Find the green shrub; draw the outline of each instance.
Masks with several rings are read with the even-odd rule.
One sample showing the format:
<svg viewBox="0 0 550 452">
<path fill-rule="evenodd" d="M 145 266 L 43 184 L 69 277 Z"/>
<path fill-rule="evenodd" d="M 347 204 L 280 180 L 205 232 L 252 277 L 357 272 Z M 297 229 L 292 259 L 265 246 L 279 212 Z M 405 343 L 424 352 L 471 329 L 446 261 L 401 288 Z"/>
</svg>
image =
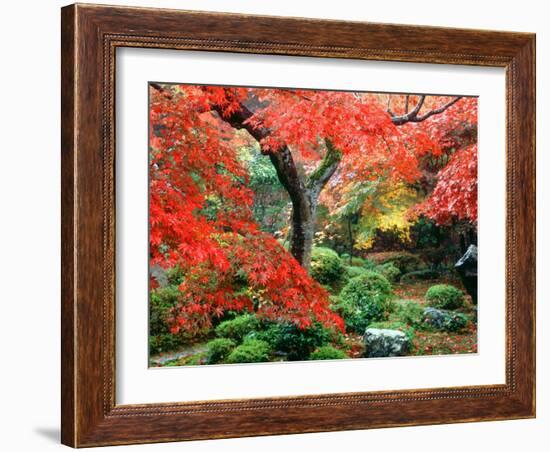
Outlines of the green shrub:
<svg viewBox="0 0 550 452">
<path fill-rule="evenodd" d="M 447 325 L 447 331 L 452 332 L 457 332 L 462 330 L 466 327 L 468 323 L 468 319 L 467 316 L 461 313 L 453 313 L 451 320 Z"/>
<path fill-rule="evenodd" d="M 378 273 L 369 271 L 362 275 L 350 280 L 342 290 L 335 306 L 344 319 L 347 328 L 352 331 L 363 333 L 368 324 L 374 321 L 383 320 L 390 306 L 390 299 L 392 291 L 391 285 L 386 278 Z"/>
<path fill-rule="evenodd" d="M 419 270 L 425 269 L 426 265 L 421 258 L 413 254 L 405 252 L 399 252 L 401 253 L 396 253 L 385 259 L 380 263 L 382 264 L 391 263 L 400 270 L 401 274 L 404 274 Z"/>
<path fill-rule="evenodd" d="M 247 274 L 246 273 L 242 268 L 238 268 L 240 269 L 237 269 L 233 276 L 233 283 L 236 287 L 247 288 L 249 283 Z"/>
<path fill-rule="evenodd" d="M 228 356 L 225 361 L 227 363 L 256 363 L 269 361 L 270 347 L 268 343 L 264 341 L 256 339 L 247 339 L 244 343 L 236 347 Z"/>
<path fill-rule="evenodd" d="M 346 353 L 329 345 L 320 347 L 312 353 L 309 358 L 311 360 L 319 360 L 340 359 L 344 359 L 349 357 L 346 354 Z"/>
<path fill-rule="evenodd" d="M 396 302 L 396 311 L 394 316 L 402 322 L 415 328 L 421 328 L 423 324 L 423 314 L 424 308 L 416 302 L 412 301 L 408 301 L 398 304 Z"/>
<path fill-rule="evenodd" d="M 401 272 L 391 261 L 386 263 L 375 267 L 375 271 L 383 275 L 388 281 L 392 282 L 396 282 L 401 274 Z"/>
<path fill-rule="evenodd" d="M 172 285 L 178 286 L 182 283 L 184 278 L 184 273 L 183 271 L 180 267 L 176 266 L 166 270 L 166 276 L 169 284 Z"/>
<path fill-rule="evenodd" d="M 268 342 L 274 351 L 286 355 L 287 359 L 291 361 L 303 360 L 307 358 L 313 350 L 319 347 L 330 343 L 334 338 L 335 333 L 328 329 L 317 323 L 306 329 L 301 329 L 293 323 L 284 322 L 282 323 L 275 323 L 268 327 L 265 331 L 254 333 L 252 337 Z"/>
<path fill-rule="evenodd" d="M 329 299 L 331 306 L 331 307 L 338 304 L 339 300 L 339 296 L 337 295 L 329 295 Z"/>
<path fill-rule="evenodd" d="M 193 366 L 204 364 L 204 353 L 200 353 L 198 354 L 192 355 L 182 360 L 180 360 L 180 365 L 184 365 Z"/>
<path fill-rule="evenodd" d="M 166 323 L 166 319 L 169 314 L 170 310 L 176 306 L 179 300 L 181 293 L 176 286 L 167 286 L 169 287 L 160 288 L 152 290 L 150 294 L 149 305 L 149 330 L 151 335 L 160 334 L 168 332 L 168 327 Z"/>
<path fill-rule="evenodd" d="M 461 313 L 453 313 L 451 317 L 451 320 L 447 323 L 446 330 L 450 332 L 457 332 L 462 330 L 467 326 L 468 322 L 468 320 L 467 316 Z"/>
<path fill-rule="evenodd" d="M 442 266 L 447 260 L 452 259 L 454 267 L 453 250 L 448 246 L 441 246 L 439 247 L 432 247 L 419 250 L 419 254 L 422 256 L 423 260 L 430 263 L 435 266 Z"/>
<path fill-rule="evenodd" d="M 374 322 L 368 325 L 368 328 L 384 329 L 393 330 L 397 330 L 403 332 L 407 337 L 411 341 L 413 341 L 415 336 L 415 329 L 402 322 L 394 321 L 383 321 L 381 322 Z"/>
<path fill-rule="evenodd" d="M 310 272 L 312 277 L 321 284 L 331 285 L 339 282 L 344 275 L 345 268 L 341 259 L 336 252 L 329 248 L 319 247 L 314 247 L 312 253 L 311 268 Z"/>
<path fill-rule="evenodd" d="M 222 362 L 226 359 L 231 352 L 236 346 L 236 343 L 232 339 L 224 338 L 217 338 L 210 341 L 206 344 L 207 349 L 206 360 L 208 364 L 214 364 Z"/>
<path fill-rule="evenodd" d="M 175 359 L 171 360 L 164 362 L 163 367 L 173 367 L 180 366 L 180 360 L 178 359 Z"/>
<path fill-rule="evenodd" d="M 412 224 L 410 232 L 414 242 L 416 242 L 415 248 L 420 249 L 424 249 L 427 247 L 436 247 L 440 241 L 440 235 L 441 231 L 439 226 L 434 221 L 423 216 L 420 216 L 413 226 Z"/>
<path fill-rule="evenodd" d="M 344 265 L 356 267 L 361 267 L 366 269 L 371 270 L 377 265 L 372 259 L 367 259 L 357 256 L 353 256 L 350 262 L 350 258 L 349 254 L 341 254 L 340 256 Z"/>
<path fill-rule="evenodd" d="M 178 346 L 182 345 L 183 341 L 179 335 L 175 335 L 171 333 L 165 333 L 163 334 L 149 335 L 149 350 L 151 354 L 157 354 L 165 352 L 176 349 Z"/>
<path fill-rule="evenodd" d="M 206 352 L 200 352 L 195 354 L 190 355 L 179 358 L 174 361 L 169 362 L 171 366 L 194 366 L 206 364 L 210 364 L 206 359 Z"/>
<path fill-rule="evenodd" d="M 169 286 L 162 288 L 158 288 L 151 291 L 149 301 L 149 341 L 150 353 L 162 353 L 176 348 L 183 343 L 183 338 L 181 334 L 175 335 L 170 332 L 166 320 L 170 313 L 170 310 L 176 306 L 179 300 L 181 293 L 177 286 Z"/>
<path fill-rule="evenodd" d="M 346 274 L 349 279 L 362 275 L 368 271 L 366 268 L 359 266 L 350 266 L 346 267 Z"/>
<path fill-rule="evenodd" d="M 359 257 L 352 257 L 351 261 L 351 265 L 353 266 L 362 267 L 368 270 L 372 270 L 376 267 L 376 263 L 372 260 L 370 259 L 366 259 Z"/>
<path fill-rule="evenodd" d="M 230 320 L 226 320 L 220 323 L 215 329 L 216 335 L 220 337 L 232 339 L 236 342 L 241 342 L 246 335 L 260 328 L 260 323 L 254 314 L 244 314 Z"/>
<path fill-rule="evenodd" d="M 428 269 L 421 270 L 410 272 L 405 274 L 400 278 L 400 282 L 405 283 L 411 283 L 415 281 L 423 281 L 436 279 L 439 277 L 439 273 L 436 271 Z"/>
<path fill-rule="evenodd" d="M 442 309 L 456 309 L 462 307 L 464 303 L 464 294 L 458 289 L 453 286 L 444 284 L 438 284 L 440 285 L 435 285 L 429 288 L 426 293 L 425 298 L 430 306 Z"/>
<path fill-rule="evenodd" d="M 461 313 L 457 313 L 452 311 L 428 307 L 424 311 L 424 323 L 433 329 L 451 332 L 457 332 L 465 328 L 468 322 L 467 316 Z"/>
</svg>

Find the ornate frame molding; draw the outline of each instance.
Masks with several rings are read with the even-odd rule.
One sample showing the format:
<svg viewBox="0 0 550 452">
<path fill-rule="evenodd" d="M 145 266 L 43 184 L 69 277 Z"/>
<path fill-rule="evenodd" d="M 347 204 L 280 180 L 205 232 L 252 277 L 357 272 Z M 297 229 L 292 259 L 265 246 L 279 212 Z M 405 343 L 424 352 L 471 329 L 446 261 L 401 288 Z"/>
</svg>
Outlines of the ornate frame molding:
<svg viewBox="0 0 550 452">
<path fill-rule="evenodd" d="M 83 5 L 72 5 L 62 9 L 62 340 L 62 442 L 73 447 L 305 432 L 533 417 L 535 413 L 535 228 L 535 36 L 529 34 L 239 15 Z M 506 67 L 507 142 L 506 297 L 506 383 L 501 385 L 216 401 L 121 406 L 115 404 L 115 134 L 115 68 L 117 47 L 140 47 L 291 55 Z"/>
</svg>

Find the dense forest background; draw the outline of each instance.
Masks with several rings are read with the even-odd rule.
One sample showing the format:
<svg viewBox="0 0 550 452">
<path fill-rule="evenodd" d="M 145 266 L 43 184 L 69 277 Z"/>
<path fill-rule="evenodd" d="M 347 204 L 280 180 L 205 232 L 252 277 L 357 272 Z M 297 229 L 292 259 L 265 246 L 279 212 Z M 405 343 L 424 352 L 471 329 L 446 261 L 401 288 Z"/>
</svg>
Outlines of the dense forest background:
<svg viewBox="0 0 550 452">
<path fill-rule="evenodd" d="M 476 292 L 464 286 L 454 265 L 468 249 L 469 274 L 476 274 L 477 238 L 477 98 L 468 97 L 229 87 L 165 84 L 150 84 L 150 348 L 152 365 L 172 365 L 452 353 L 477 351 Z"/>
</svg>

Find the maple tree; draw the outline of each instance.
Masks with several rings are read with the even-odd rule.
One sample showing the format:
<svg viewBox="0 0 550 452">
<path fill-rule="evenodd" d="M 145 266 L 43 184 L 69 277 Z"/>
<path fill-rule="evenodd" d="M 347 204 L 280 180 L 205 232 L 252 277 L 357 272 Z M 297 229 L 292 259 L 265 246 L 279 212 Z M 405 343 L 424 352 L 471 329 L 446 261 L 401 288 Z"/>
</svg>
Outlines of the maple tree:
<svg viewBox="0 0 550 452">
<path fill-rule="evenodd" d="M 449 127 L 457 126 L 469 119 L 465 115 L 445 116 L 445 122 L 434 120 L 438 115 L 449 112 L 453 106 L 463 103 L 468 107 L 454 110 L 470 112 L 475 105 L 468 99 L 453 97 L 431 96 L 397 96 L 404 104 L 401 114 L 394 113 L 395 101 L 385 108 L 378 95 L 325 91 L 251 89 L 239 103 L 233 94 L 226 102 L 227 110 L 222 103 L 217 109 L 223 119 L 234 127 L 246 129 L 261 145 L 276 169 L 281 183 L 289 194 L 292 204 L 290 251 L 305 269 L 309 269 L 319 195 L 340 167 L 347 166 L 347 179 L 372 180 L 382 178 L 411 182 L 420 176 L 419 159 L 427 155 L 438 156 L 443 146 L 447 146 Z M 416 126 L 425 122 L 425 127 Z"/>
<path fill-rule="evenodd" d="M 466 220 L 475 224 L 477 220 L 477 143 L 457 151 L 452 155 L 448 164 L 439 172 L 436 186 L 427 201 L 420 206 L 420 211 L 432 218 L 439 224 L 448 224 L 453 220 Z"/>
<path fill-rule="evenodd" d="M 439 222 L 447 222 L 454 218 L 477 221 L 477 149 L 474 144 L 464 149 L 460 147 L 477 122 L 477 103 L 471 98 L 437 96 L 388 95 L 327 91 L 150 84 L 150 243 L 151 265 L 163 268 L 178 267 L 187 275 L 180 287 L 180 300 L 170 319 L 172 331 L 197 331 L 211 326 L 212 320 L 230 310 L 249 310 L 270 319 L 287 319 L 304 328 L 317 321 L 331 327 L 343 328 L 342 319 L 330 310 L 327 292 L 308 276 L 318 206 L 328 184 L 334 192 L 362 184 L 414 184 L 426 177 L 431 162 L 448 156 L 448 163 L 437 169 L 437 181 L 421 208 L 423 213 Z M 250 142 L 258 143 L 264 156 L 269 159 L 292 204 L 289 254 L 274 237 L 259 228 L 252 211 L 254 195 L 249 186 L 249 175 L 236 148 Z M 467 185 L 467 194 L 455 189 Z M 339 196 L 349 203 L 349 198 L 342 192 Z"/>
<path fill-rule="evenodd" d="M 386 103 L 387 111 L 397 126 L 398 139 L 415 154 L 406 163 L 414 165 L 410 177 L 402 177 L 390 166 L 388 175 L 370 170 L 373 177 L 366 179 L 358 178 L 355 170 L 359 163 L 354 160 L 341 162 L 339 175 L 322 194 L 322 202 L 329 207 L 333 217 L 345 219 L 348 238 L 351 247 L 348 253 L 352 255 L 354 246 L 358 249 L 369 249 L 372 244 L 376 231 L 394 231 L 406 242 L 409 237 L 409 231 L 420 215 L 424 215 L 441 225 L 449 225 L 461 220 L 475 224 L 477 220 L 477 147 L 473 152 L 463 151 L 464 147 L 474 146 L 477 141 L 477 100 L 472 98 L 396 95 L 376 95 L 379 101 Z M 356 228 L 358 235 L 354 238 L 352 233 Z"/>
<path fill-rule="evenodd" d="M 181 94 L 177 87 L 171 90 L 151 91 L 150 126 L 150 241 L 151 267 L 179 267 L 187 276 L 180 285 L 181 297 L 169 320 L 172 333 L 183 329 L 192 333 L 210 327 L 213 318 L 222 316 L 227 311 L 255 310 L 258 315 L 273 319 L 287 319 L 304 328 L 317 321 L 327 326 L 343 329 L 342 320 L 328 308 L 328 293 L 307 275 L 307 271 L 299 265 L 273 237 L 259 230 L 251 214 L 252 193 L 247 187 L 248 175 L 234 150 L 235 140 L 230 130 L 212 115 L 208 107 L 218 103 L 216 90 L 205 91 L 199 88 L 186 88 Z"/>
</svg>

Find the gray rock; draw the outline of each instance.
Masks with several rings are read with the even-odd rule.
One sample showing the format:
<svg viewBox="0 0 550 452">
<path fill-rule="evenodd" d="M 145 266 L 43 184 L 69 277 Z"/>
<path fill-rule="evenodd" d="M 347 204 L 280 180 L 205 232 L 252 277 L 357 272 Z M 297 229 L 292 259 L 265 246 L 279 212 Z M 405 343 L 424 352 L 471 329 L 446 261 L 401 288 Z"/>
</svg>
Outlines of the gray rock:
<svg viewBox="0 0 550 452">
<path fill-rule="evenodd" d="M 365 357 L 383 357 L 404 356 L 408 351 L 410 346 L 410 342 L 406 335 L 402 332 L 397 330 L 371 328 L 367 328 L 364 335 L 364 339 L 366 347 Z"/>
<path fill-rule="evenodd" d="M 168 286 L 168 279 L 166 273 L 166 272 L 163 268 L 158 265 L 155 265 L 150 268 L 150 275 L 155 279 L 159 286 L 160 287 L 164 287 Z"/>
<path fill-rule="evenodd" d="M 451 311 L 429 307 L 423 311 L 423 319 L 425 323 L 438 330 L 455 332 L 465 327 L 467 323 L 467 318 L 462 314 Z"/>
<path fill-rule="evenodd" d="M 471 297 L 474 305 L 477 305 L 478 277 L 477 271 L 478 255 L 478 251 L 476 245 L 470 245 L 464 255 L 456 262 L 455 267 L 459 274 L 466 290 Z"/>
</svg>

